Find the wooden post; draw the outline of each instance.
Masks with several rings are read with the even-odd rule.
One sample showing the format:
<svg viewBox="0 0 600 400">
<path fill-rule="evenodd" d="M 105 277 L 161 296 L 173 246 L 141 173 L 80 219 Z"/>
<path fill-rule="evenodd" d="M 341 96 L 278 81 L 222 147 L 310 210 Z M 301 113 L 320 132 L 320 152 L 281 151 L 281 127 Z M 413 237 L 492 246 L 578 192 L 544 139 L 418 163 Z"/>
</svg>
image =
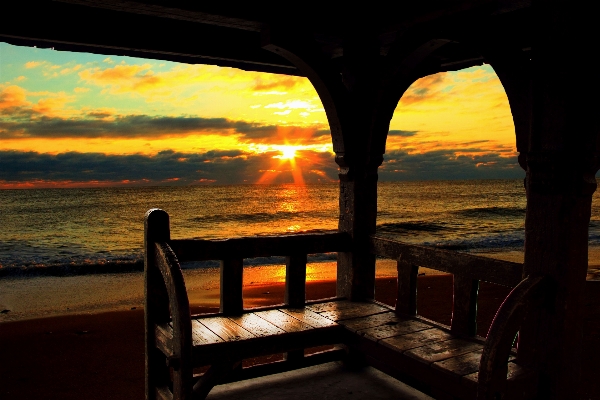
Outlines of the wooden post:
<svg viewBox="0 0 600 400">
<path fill-rule="evenodd" d="M 417 314 L 417 285 L 418 271 L 419 267 L 400 259 L 397 261 L 398 283 L 398 289 L 396 305 L 396 313 L 401 314 L 409 315 L 413 316 Z"/>
<path fill-rule="evenodd" d="M 299 255 L 286 257 L 286 277 L 285 298 L 284 300 L 286 304 L 293 308 L 297 308 L 304 307 L 306 298 L 306 274 L 307 254 Z"/>
<path fill-rule="evenodd" d="M 306 273 L 307 255 L 305 254 L 286 257 L 286 274 L 285 303 L 293 308 L 300 308 L 305 306 L 306 296 Z M 304 349 L 300 349 L 285 353 L 284 357 L 287 362 L 294 363 L 300 362 L 304 357 Z"/>
<path fill-rule="evenodd" d="M 220 311 L 226 315 L 235 315 L 243 312 L 243 259 L 232 259 L 221 260 L 220 277 Z"/>
<path fill-rule="evenodd" d="M 340 165 L 339 230 L 349 233 L 354 241 L 352 251 L 338 254 L 337 285 L 337 295 L 359 301 L 374 298 L 375 274 L 375 255 L 369 252 L 369 236 L 375 233 L 377 212 L 377 169 L 383 160 L 383 148 L 372 153 L 371 143 L 377 135 L 386 137 L 391 115 L 384 117 L 382 122 L 377 114 L 379 86 L 379 49 L 377 40 L 364 32 L 355 32 L 344 39 L 344 66 L 341 77 L 347 91 L 345 98 L 345 120 L 342 126 L 345 146 L 344 153 L 337 152 L 336 162 Z"/>
<path fill-rule="evenodd" d="M 453 285 L 453 309 L 451 325 L 451 331 L 456 334 L 466 336 L 475 336 L 477 332 L 477 300 L 479 285 L 479 281 L 459 274 L 455 274 Z"/>
<path fill-rule="evenodd" d="M 156 400 L 156 387 L 168 386 L 170 378 L 165 356 L 155 347 L 155 325 L 170 321 L 169 296 L 161 274 L 156 264 L 154 243 L 168 241 L 170 237 L 169 216 L 165 211 L 157 209 L 150 209 L 145 216 L 144 249 L 144 289 L 145 305 L 144 309 L 145 321 L 145 391 L 147 400 Z"/>
<path fill-rule="evenodd" d="M 379 37 L 371 31 L 361 29 L 363 25 L 359 14 L 355 14 L 356 21 L 346 21 L 349 25 L 357 28 L 345 32 L 342 69 L 328 58 L 324 57 L 319 45 L 310 44 L 299 32 L 297 38 L 288 30 L 270 26 L 262 32 L 263 47 L 288 59 L 310 80 L 319 95 L 327 114 L 337 163 L 340 168 L 339 231 L 348 233 L 352 239 L 352 251 L 338 253 L 337 278 L 337 295 L 355 301 L 374 298 L 375 266 L 375 256 L 369 252 L 369 236 L 375 233 L 377 209 L 377 169 L 381 165 L 390 121 L 401 96 L 415 79 L 414 69 L 428 53 L 424 51 L 417 56 L 406 54 L 408 60 L 397 54 L 385 66 L 382 60 L 382 50 Z M 427 46 L 429 52 L 434 51 L 437 46 Z"/>
</svg>

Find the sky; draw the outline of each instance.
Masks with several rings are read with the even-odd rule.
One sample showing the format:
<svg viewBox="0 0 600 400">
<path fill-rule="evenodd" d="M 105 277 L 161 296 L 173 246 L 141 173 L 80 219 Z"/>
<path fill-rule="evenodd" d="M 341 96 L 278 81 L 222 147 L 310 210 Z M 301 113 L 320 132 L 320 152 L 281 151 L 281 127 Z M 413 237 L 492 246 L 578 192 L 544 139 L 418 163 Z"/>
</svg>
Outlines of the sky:
<svg viewBox="0 0 600 400">
<path fill-rule="evenodd" d="M 192 65 L 163 61 L 15 46 L 0 42 L 0 188 L 95 187 L 104 186 L 252 184 L 337 182 L 337 172 L 326 115 L 316 91 L 306 78 L 253 72 L 207 65 Z M 380 181 L 448 179 L 483 179 L 522 178 L 524 173 L 517 164 L 514 127 L 506 94 L 491 66 L 484 65 L 457 71 L 432 75 L 416 81 L 403 96 L 396 109 L 391 123 L 383 163 L 379 170 Z"/>
</svg>

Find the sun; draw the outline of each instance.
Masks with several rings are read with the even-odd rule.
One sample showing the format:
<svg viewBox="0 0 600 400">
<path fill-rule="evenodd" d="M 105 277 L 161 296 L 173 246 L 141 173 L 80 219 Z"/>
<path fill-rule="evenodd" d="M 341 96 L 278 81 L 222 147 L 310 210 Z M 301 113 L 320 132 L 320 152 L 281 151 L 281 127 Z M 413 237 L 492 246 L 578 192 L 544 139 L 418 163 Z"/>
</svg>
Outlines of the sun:
<svg viewBox="0 0 600 400">
<path fill-rule="evenodd" d="M 282 154 L 280 158 L 283 159 L 294 159 L 296 155 L 296 148 L 292 146 L 281 146 L 280 150 Z"/>
</svg>

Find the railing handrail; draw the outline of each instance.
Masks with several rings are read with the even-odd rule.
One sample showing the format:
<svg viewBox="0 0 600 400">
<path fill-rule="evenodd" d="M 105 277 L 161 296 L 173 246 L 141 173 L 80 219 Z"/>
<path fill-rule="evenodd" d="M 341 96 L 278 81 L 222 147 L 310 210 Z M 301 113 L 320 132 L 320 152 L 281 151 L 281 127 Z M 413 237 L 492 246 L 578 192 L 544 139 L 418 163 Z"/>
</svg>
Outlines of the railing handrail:
<svg viewBox="0 0 600 400">
<path fill-rule="evenodd" d="M 327 232 L 323 233 L 293 234 L 267 236 L 256 236 L 222 239 L 173 239 L 168 242 L 180 261 L 199 261 L 228 259 L 232 257 L 239 258 L 246 258 L 276 256 L 289 256 L 293 255 L 345 251 L 349 251 L 351 247 L 351 239 L 348 233 L 341 232 Z"/>
<path fill-rule="evenodd" d="M 516 286 L 522 280 L 523 264 L 464 253 L 405 243 L 399 241 L 373 235 L 370 239 L 370 250 L 373 254 L 399 260 L 412 265 L 429 268 L 474 279 L 511 287 Z"/>
</svg>

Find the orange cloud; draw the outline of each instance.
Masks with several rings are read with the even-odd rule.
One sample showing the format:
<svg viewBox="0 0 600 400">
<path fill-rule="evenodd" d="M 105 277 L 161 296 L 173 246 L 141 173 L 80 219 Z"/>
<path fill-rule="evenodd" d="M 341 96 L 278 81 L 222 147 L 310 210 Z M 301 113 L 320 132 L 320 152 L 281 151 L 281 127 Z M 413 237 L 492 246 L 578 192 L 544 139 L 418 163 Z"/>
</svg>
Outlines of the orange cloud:
<svg viewBox="0 0 600 400">
<path fill-rule="evenodd" d="M 281 76 L 277 75 L 271 78 L 270 79 L 267 75 L 263 76 L 257 76 L 253 85 L 252 89 L 256 91 L 268 91 L 277 89 L 281 89 L 288 90 L 293 88 L 303 83 L 304 79 L 292 76 Z"/>
<path fill-rule="evenodd" d="M 30 108 L 34 111 L 48 116 L 63 117 L 70 116 L 81 113 L 77 110 L 70 110 L 65 107 L 66 104 L 75 100 L 75 96 L 69 96 L 62 92 L 61 92 L 50 95 L 52 96 L 40 99 L 36 104 Z"/>
<path fill-rule="evenodd" d="M 98 67 L 91 69 L 87 69 L 79 73 L 80 78 L 86 81 L 102 86 L 108 85 L 112 86 L 114 92 L 121 92 L 133 90 L 143 90 L 157 85 L 161 83 L 161 79 L 150 70 L 151 64 L 144 64 L 142 65 L 117 65 L 111 68 L 103 69 Z"/>
<path fill-rule="evenodd" d="M 45 62 L 35 61 L 30 61 L 25 64 L 25 68 L 30 69 L 35 68 L 43 64 Z"/>
<path fill-rule="evenodd" d="M 28 102 L 26 98 L 27 93 L 25 89 L 15 85 L 11 85 L 3 88 L 0 85 L 0 112 L 4 114 L 8 114 L 14 112 L 19 108 L 29 106 L 31 103 Z"/>
<path fill-rule="evenodd" d="M 445 83 L 447 76 L 443 73 L 439 73 L 422 78 L 413 83 L 400 100 L 400 105 L 405 106 L 418 102 L 428 101 L 440 95 L 440 90 Z"/>
</svg>

